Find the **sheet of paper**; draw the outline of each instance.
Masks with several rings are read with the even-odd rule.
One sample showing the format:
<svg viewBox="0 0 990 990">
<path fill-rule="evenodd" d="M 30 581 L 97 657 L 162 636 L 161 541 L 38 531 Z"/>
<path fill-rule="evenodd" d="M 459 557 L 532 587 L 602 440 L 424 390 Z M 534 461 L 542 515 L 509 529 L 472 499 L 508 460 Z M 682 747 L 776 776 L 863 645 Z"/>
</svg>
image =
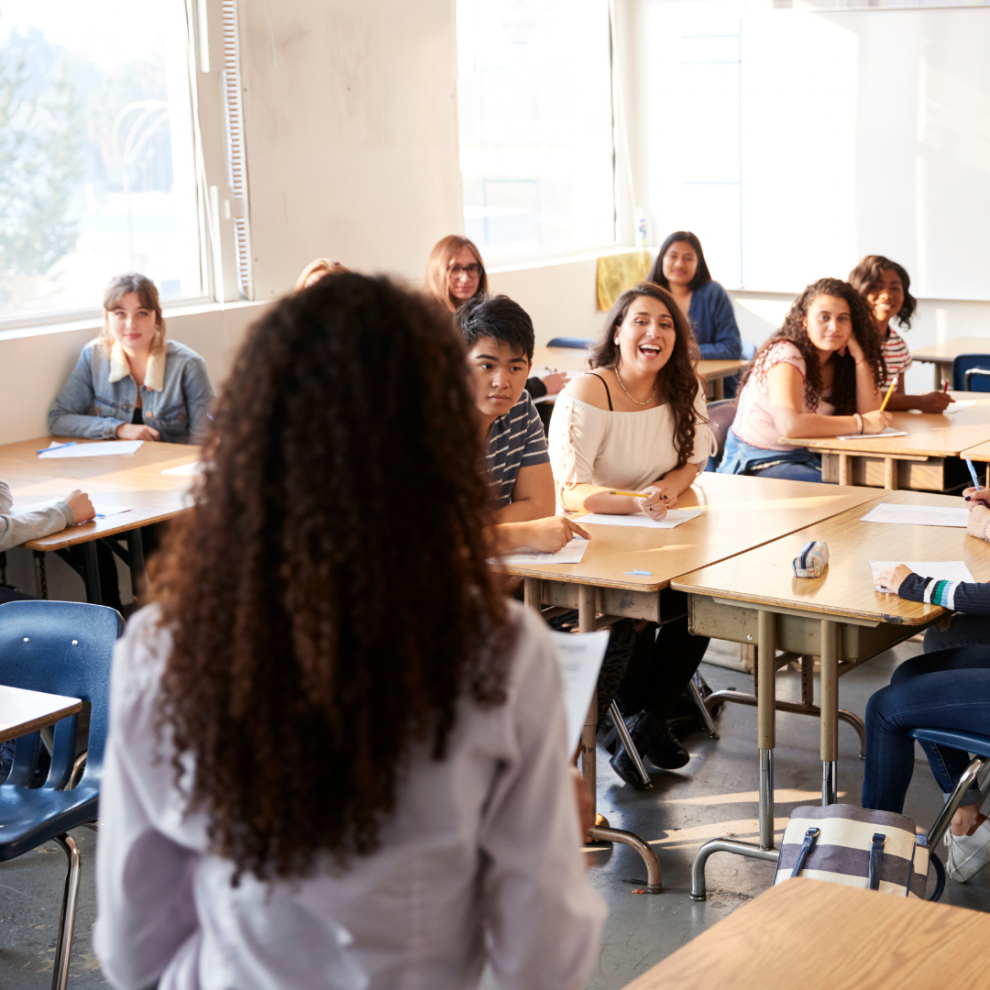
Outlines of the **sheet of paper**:
<svg viewBox="0 0 990 990">
<path fill-rule="evenodd" d="M 976 404 L 976 400 L 956 400 L 953 404 L 950 405 L 942 412 L 947 415 L 951 415 Z"/>
<path fill-rule="evenodd" d="M 59 445 L 53 442 L 49 448 L 38 455 L 42 459 L 56 459 L 114 455 L 133 455 L 145 442 L 141 440 L 133 440 L 121 441 L 104 441 L 86 444 L 78 443 L 69 446 Z"/>
<path fill-rule="evenodd" d="M 590 541 L 579 537 L 574 537 L 568 545 L 556 553 L 542 552 L 526 547 L 516 548 L 509 553 L 491 560 L 491 563 L 518 565 L 533 564 L 576 564 L 581 562 Z"/>
<path fill-rule="evenodd" d="M 958 508 L 952 507 L 906 505 L 890 503 L 880 503 L 862 517 L 861 521 L 893 524 L 938 526 L 966 528 L 968 520 L 968 509 L 964 506 Z"/>
<path fill-rule="evenodd" d="M 160 474 L 171 476 L 197 476 L 203 472 L 203 462 L 192 462 L 191 463 L 172 468 L 162 470 Z"/>
<path fill-rule="evenodd" d="M 93 502 L 97 518 L 102 518 L 116 515 L 132 511 L 131 507 L 122 507 L 114 505 L 109 505 Z"/>
<path fill-rule="evenodd" d="M 675 508 L 668 511 L 664 519 L 655 521 L 640 513 L 629 515 L 612 515 L 591 513 L 581 516 L 574 517 L 576 522 L 580 525 L 603 525 L 641 527 L 655 529 L 673 529 L 697 517 L 704 511 L 700 508 L 682 509 Z"/>
<path fill-rule="evenodd" d="M 914 572 L 924 577 L 929 577 L 940 580 L 972 582 L 975 580 L 964 561 L 933 562 L 889 561 L 882 562 L 870 561 L 873 579 L 875 583 L 881 571 L 902 563 Z M 885 593 L 895 593 L 890 588 L 877 589 Z"/>
<path fill-rule="evenodd" d="M 552 631 L 563 683 L 565 708 L 567 717 L 569 752 L 574 752 L 581 741 L 582 730 L 595 688 L 609 638 L 609 631 L 604 630 L 583 635 Z"/>
<path fill-rule="evenodd" d="M 854 434 L 837 436 L 836 439 L 843 440 L 860 440 L 881 438 L 903 436 L 907 435 L 907 431 L 901 430 L 896 430 L 891 427 L 888 427 L 878 434 Z"/>
</svg>

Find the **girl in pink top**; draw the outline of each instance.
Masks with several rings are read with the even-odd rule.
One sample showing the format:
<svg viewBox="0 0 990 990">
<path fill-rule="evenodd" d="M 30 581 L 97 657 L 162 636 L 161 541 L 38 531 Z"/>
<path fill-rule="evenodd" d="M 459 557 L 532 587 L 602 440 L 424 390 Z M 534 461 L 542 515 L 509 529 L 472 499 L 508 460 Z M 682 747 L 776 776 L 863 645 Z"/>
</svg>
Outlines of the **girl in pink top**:
<svg viewBox="0 0 990 990">
<path fill-rule="evenodd" d="M 806 449 L 781 443 L 783 437 L 817 437 L 882 432 L 890 422 L 890 414 L 880 410 L 885 369 L 880 344 L 865 303 L 849 283 L 828 277 L 808 286 L 791 307 L 781 328 L 763 345 L 744 376 L 735 419 L 727 437 L 720 472 L 821 481 L 820 459 Z"/>
</svg>

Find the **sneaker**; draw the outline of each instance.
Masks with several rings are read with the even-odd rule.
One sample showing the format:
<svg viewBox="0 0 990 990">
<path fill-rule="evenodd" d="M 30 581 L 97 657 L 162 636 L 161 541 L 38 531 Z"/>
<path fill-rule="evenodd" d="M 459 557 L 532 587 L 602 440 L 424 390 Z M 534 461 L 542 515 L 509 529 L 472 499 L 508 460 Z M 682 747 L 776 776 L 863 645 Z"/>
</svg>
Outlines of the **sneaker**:
<svg viewBox="0 0 990 990">
<path fill-rule="evenodd" d="M 946 872 L 956 882 L 965 883 L 990 862 L 990 821 L 981 815 L 982 820 L 971 835 L 956 836 L 950 830 L 946 832 L 944 841 L 949 848 L 946 864 Z"/>
</svg>

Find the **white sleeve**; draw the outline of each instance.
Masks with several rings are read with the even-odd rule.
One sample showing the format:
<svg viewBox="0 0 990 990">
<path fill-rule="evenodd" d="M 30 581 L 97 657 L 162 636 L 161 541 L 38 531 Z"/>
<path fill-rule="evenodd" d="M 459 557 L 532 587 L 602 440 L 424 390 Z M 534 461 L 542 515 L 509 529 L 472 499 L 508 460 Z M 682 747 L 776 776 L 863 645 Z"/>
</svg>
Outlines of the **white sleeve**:
<svg viewBox="0 0 990 990">
<path fill-rule="evenodd" d="M 689 463 L 702 463 L 717 453 L 717 442 L 713 434 L 708 427 L 707 403 L 704 388 L 699 387 L 694 406 L 695 420 L 696 425 L 693 451 L 688 457 Z"/>
<path fill-rule="evenodd" d="M 497 780 L 482 823 L 481 845 L 489 860 L 484 876 L 483 899 L 490 938 L 490 958 L 499 986 L 507 990 L 574 990 L 584 986 L 596 959 L 605 906 L 590 885 L 583 856 L 573 780 L 570 770 L 562 687 L 554 646 L 545 626 L 536 614 L 525 614 L 519 632 L 515 663 L 521 665 L 509 699 L 517 753 Z"/>
<path fill-rule="evenodd" d="M 577 401 L 566 395 L 561 395 L 556 402 L 549 429 L 548 444 L 558 503 L 562 488 L 568 484 L 594 484 L 594 466 L 604 440 L 606 421 L 603 412 L 585 403 Z"/>
<path fill-rule="evenodd" d="M 98 959 L 111 984 L 121 990 L 153 986 L 182 944 L 199 929 L 193 894 L 193 868 L 200 855 L 172 841 L 154 826 L 158 814 L 148 805 L 148 788 L 173 770 L 167 754 L 156 767 L 144 759 L 157 738 L 154 726 L 154 691 L 137 687 L 136 667 L 149 659 L 141 637 L 149 622 L 147 614 L 131 624 L 115 649 L 111 693 L 110 728 L 105 751 L 100 798 L 100 823 L 96 869 L 98 915 L 93 942 Z"/>
</svg>

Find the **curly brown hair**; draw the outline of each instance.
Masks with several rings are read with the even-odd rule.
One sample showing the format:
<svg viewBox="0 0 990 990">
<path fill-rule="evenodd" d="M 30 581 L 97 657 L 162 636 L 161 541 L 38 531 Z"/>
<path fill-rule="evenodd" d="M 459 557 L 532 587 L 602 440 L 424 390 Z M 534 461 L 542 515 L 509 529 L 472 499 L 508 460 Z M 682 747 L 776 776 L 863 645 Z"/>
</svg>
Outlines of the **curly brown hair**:
<svg viewBox="0 0 990 990">
<path fill-rule="evenodd" d="M 676 339 L 673 354 L 657 375 L 658 391 L 670 406 L 674 414 L 675 428 L 674 443 L 678 453 L 677 469 L 685 465 L 694 448 L 696 426 L 694 405 L 700 388 L 705 388 L 705 380 L 697 374 L 696 368 L 700 355 L 688 322 L 668 290 L 652 282 L 643 282 L 623 292 L 616 301 L 606 320 L 603 333 L 592 349 L 589 363 L 592 368 L 615 368 L 619 359 L 619 349 L 614 340 L 615 330 L 622 324 L 630 307 L 635 299 L 646 296 L 661 302 L 669 311 L 675 327 Z"/>
<path fill-rule="evenodd" d="M 176 786 L 189 755 L 196 770 L 188 794 L 190 808 L 206 811 L 212 850 L 236 863 L 235 885 L 246 870 L 263 879 L 306 874 L 322 851 L 336 869 L 378 848 L 380 828 L 395 811 L 396 790 L 414 747 L 425 743 L 439 761 L 455 723 L 457 699 L 467 692 L 483 707 L 504 703 L 512 633 L 504 600 L 486 563 L 487 485 L 478 470 L 481 448 L 462 344 L 439 305 L 402 290 L 385 279 L 340 273 L 282 300 L 253 327 L 228 380 L 203 457 L 207 466 L 194 508 L 178 520 L 152 570 L 152 585 L 173 645 L 162 680 L 158 730 L 172 733 Z"/>
<path fill-rule="evenodd" d="M 901 281 L 904 294 L 904 302 L 896 316 L 901 327 L 908 330 L 917 305 L 917 300 L 910 292 L 910 277 L 903 266 L 883 256 L 871 255 L 863 258 L 849 274 L 848 281 L 864 298 L 872 289 L 880 285 L 880 276 L 883 271 L 894 271 Z"/>
<path fill-rule="evenodd" d="M 743 375 L 739 385 L 740 391 L 755 371 L 764 371 L 768 353 L 780 341 L 790 341 L 800 350 L 806 365 L 804 395 L 808 408 L 815 409 L 821 397 L 823 386 L 822 369 L 817 350 L 808 336 L 806 319 L 809 307 L 818 296 L 827 295 L 846 300 L 849 307 L 853 333 L 871 367 L 876 388 L 881 389 L 886 380 L 886 369 L 881 344 L 866 302 L 849 283 L 833 278 L 823 278 L 808 286 L 794 301 L 780 328 L 764 343 Z M 842 356 L 835 352 L 830 359 L 836 362 L 830 400 L 838 415 L 848 415 L 856 412 L 856 382 L 855 361 L 850 353 Z"/>
</svg>

